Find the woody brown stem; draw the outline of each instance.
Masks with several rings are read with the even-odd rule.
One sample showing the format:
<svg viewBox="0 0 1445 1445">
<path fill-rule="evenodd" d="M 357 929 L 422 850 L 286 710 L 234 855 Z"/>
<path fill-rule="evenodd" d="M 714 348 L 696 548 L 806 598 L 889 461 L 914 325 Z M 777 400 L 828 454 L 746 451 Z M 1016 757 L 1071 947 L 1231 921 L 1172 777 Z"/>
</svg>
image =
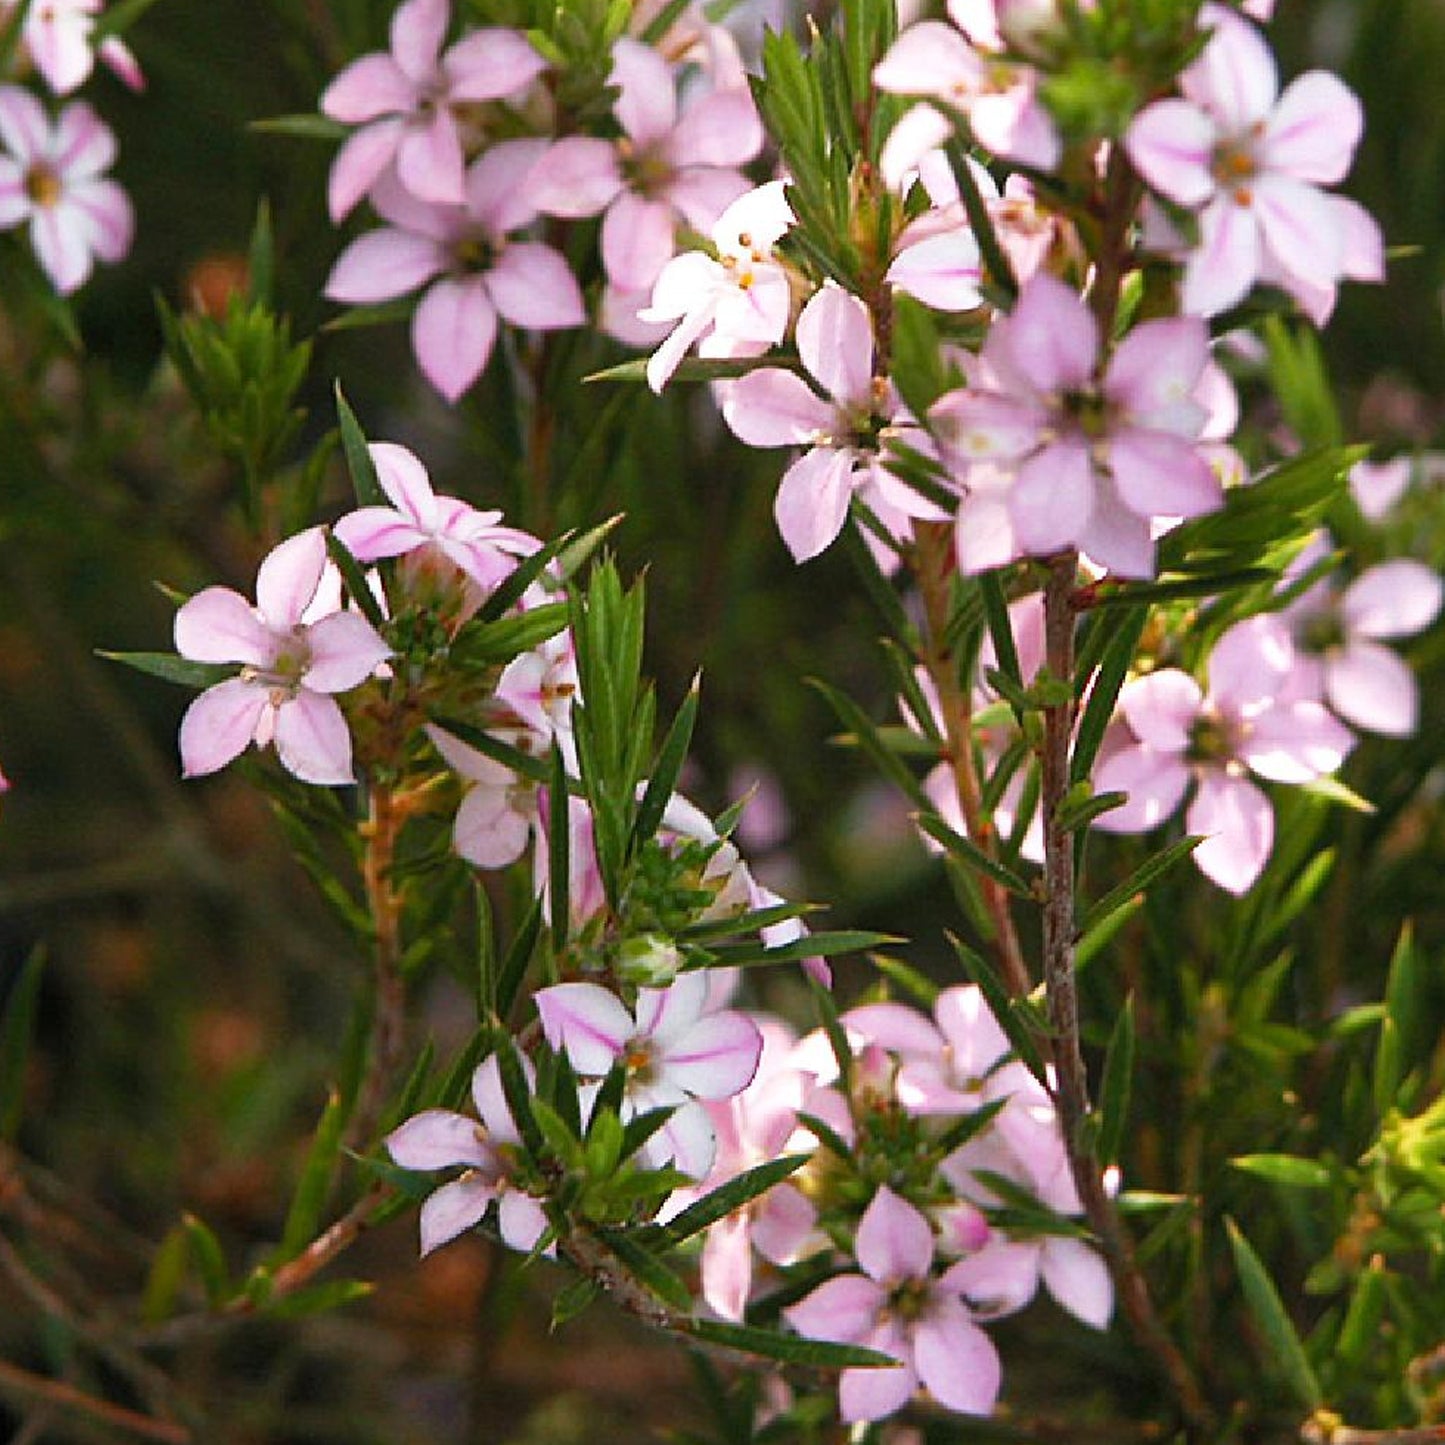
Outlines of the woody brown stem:
<svg viewBox="0 0 1445 1445">
<path fill-rule="evenodd" d="M 1135 1335 L 1168 1382 L 1195 1438 L 1209 1439 L 1211 1413 L 1192 1370 L 1161 1321 L 1134 1253 L 1132 1240 L 1105 1186 L 1089 1123 L 1091 1109 L 1087 1071 L 1081 1049 L 1075 959 L 1074 836 L 1061 824 L 1060 811 L 1068 791 L 1074 704 L 1070 700 L 1044 710 L 1044 740 L 1041 761 L 1041 801 L 1045 840 L 1043 927 L 1043 970 L 1055 1072 L 1054 1095 L 1071 1172 L 1087 1217 L 1105 1252 L 1121 1307 Z M 1051 559 L 1044 597 L 1046 665 L 1051 677 L 1070 681 L 1074 672 L 1076 553 L 1070 551 Z"/>
</svg>

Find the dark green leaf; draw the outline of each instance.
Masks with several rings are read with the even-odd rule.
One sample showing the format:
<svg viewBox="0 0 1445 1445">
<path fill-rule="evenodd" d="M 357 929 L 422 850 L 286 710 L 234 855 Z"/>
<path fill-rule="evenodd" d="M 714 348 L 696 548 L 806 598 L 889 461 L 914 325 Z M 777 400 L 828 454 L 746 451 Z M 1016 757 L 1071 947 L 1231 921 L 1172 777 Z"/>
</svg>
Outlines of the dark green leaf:
<svg viewBox="0 0 1445 1445">
<path fill-rule="evenodd" d="M 117 662 L 163 680 L 197 688 L 207 688 L 236 675 L 239 669 L 237 664 L 195 662 L 169 653 L 139 652 L 115 652 L 98 650 L 96 655 Z"/>
<path fill-rule="evenodd" d="M 265 118 L 250 122 L 248 129 L 261 133 L 332 142 L 344 140 L 350 132 L 346 126 L 319 113 L 301 113 Z"/>
<path fill-rule="evenodd" d="M 335 388 L 335 398 L 343 450 L 358 505 L 389 508 L 391 503 L 380 483 L 364 434 L 337 381 Z"/>
<path fill-rule="evenodd" d="M 463 743 L 533 782 L 545 784 L 551 780 L 551 772 L 547 764 L 540 759 L 525 753 L 468 722 L 447 715 L 432 715 L 431 721 L 443 730 L 452 734 Z"/>
<path fill-rule="evenodd" d="M 1264 1358 L 1266 1366 L 1278 1372 L 1290 1388 L 1301 1408 L 1313 1412 L 1324 1405 L 1323 1395 L 1299 1337 L 1285 1310 L 1276 1287 L 1252 1246 L 1231 1218 L 1226 1217 L 1225 1224 L 1236 1267 L 1249 1307 L 1262 1333 L 1267 1347 Z"/>
<path fill-rule="evenodd" d="M 855 1345 L 846 1345 L 782 1334 L 754 1327 L 704 1319 L 693 1319 L 687 1324 L 686 1334 L 701 1342 L 785 1363 L 817 1368 L 836 1369 L 863 1367 L 888 1367 L 897 1363 L 890 1356 Z"/>
<path fill-rule="evenodd" d="M 915 816 L 918 825 L 963 865 L 987 876 L 1017 896 L 1031 900 L 1035 897 L 1034 890 L 1024 878 L 1002 863 L 991 857 L 969 839 L 953 829 L 933 812 L 926 812 Z"/>
<path fill-rule="evenodd" d="M 793 1174 L 807 1162 L 811 1155 L 794 1155 L 768 1161 L 734 1177 L 676 1215 L 664 1228 L 669 1245 L 677 1245 L 742 1207 Z"/>
<path fill-rule="evenodd" d="M 1133 1000 L 1130 994 L 1117 1018 L 1105 1057 L 1098 1107 L 1100 1126 L 1097 1150 L 1099 1161 L 1106 1165 L 1118 1162 L 1127 1127 L 1135 1051 L 1135 1034 Z"/>
<path fill-rule="evenodd" d="M 349 594 L 369 623 L 379 632 L 387 626 L 387 619 L 359 564 L 344 543 L 332 532 L 328 531 L 325 540 L 328 554 L 339 570 Z"/>
<path fill-rule="evenodd" d="M 1079 930 L 1079 936 L 1083 938 L 1110 919 L 1115 912 L 1131 903 L 1136 896 L 1145 893 L 1149 887 L 1179 862 L 1190 855 L 1203 840 L 1202 836 L 1189 835 L 1176 841 L 1148 859 L 1123 882 L 1112 889 L 1089 909 Z"/>
<path fill-rule="evenodd" d="M 694 677 L 692 684 L 677 712 L 653 767 L 633 824 L 631 847 L 633 852 L 653 836 L 661 822 L 665 808 L 675 792 L 677 780 L 686 761 L 698 710 L 700 678 Z"/>
<path fill-rule="evenodd" d="M 1234 1168 L 1284 1187 L 1314 1189 L 1330 1187 L 1333 1177 L 1328 1169 L 1318 1161 L 1285 1154 L 1262 1153 L 1237 1156 L 1229 1162 Z"/>
<path fill-rule="evenodd" d="M 691 1293 L 684 1281 L 658 1258 L 639 1245 L 624 1232 L 613 1229 L 599 1229 L 598 1238 L 625 1268 L 654 1295 L 676 1311 L 687 1313 L 692 1307 Z"/>
<path fill-rule="evenodd" d="M 320 1120 L 286 1219 L 276 1264 L 294 1258 L 318 1234 L 321 1219 L 341 1155 L 342 1135 L 350 1110 L 339 1093 L 334 1091 L 330 1095 Z"/>
</svg>

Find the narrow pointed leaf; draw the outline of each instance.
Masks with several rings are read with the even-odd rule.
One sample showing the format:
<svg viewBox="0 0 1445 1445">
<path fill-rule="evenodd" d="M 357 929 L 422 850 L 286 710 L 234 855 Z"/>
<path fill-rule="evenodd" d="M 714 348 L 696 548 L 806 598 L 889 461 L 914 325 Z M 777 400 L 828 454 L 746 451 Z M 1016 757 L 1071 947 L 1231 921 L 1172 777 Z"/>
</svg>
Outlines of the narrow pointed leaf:
<svg viewBox="0 0 1445 1445">
<path fill-rule="evenodd" d="M 1116 1021 L 1105 1057 L 1099 1097 L 1098 1115 L 1100 1122 L 1098 1156 L 1101 1163 L 1107 1165 L 1117 1162 L 1127 1126 L 1135 1052 L 1135 1034 L 1133 1000 L 1130 994 Z"/>
<path fill-rule="evenodd" d="M 664 1229 L 669 1245 L 676 1245 L 698 1233 L 755 1199 L 794 1173 L 811 1159 L 809 1155 L 794 1155 L 768 1161 L 737 1176 L 685 1209 L 671 1220 Z"/>
<path fill-rule="evenodd" d="M 1179 862 L 1188 857 L 1203 840 L 1202 836 L 1189 835 L 1178 840 L 1147 860 L 1125 880 L 1110 891 L 1090 908 L 1079 931 L 1081 936 L 1085 936 L 1110 918 L 1115 912 L 1129 904 L 1136 896 L 1145 893 L 1148 888 Z"/>
<path fill-rule="evenodd" d="M 1250 1243 L 1231 1218 L 1226 1217 L 1225 1224 L 1238 1275 L 1250 1310 L 1264 1337 L 1266 1346 L 1265 1361 L 1279 1373 L 1294 1395 L 1299 1406 L 1308 1411 L 1319 1410 L 1324 1404 L 1323 1394 L 1298 1334 L 1289 1318 L 1273 1281 Z"/>
<path fill-rule="evenodd" d="M 293 1259 L 317 1234 L 341 1152 L 342 1135 L 350 1110 L 338 1092 L 333 1090 L 323 1111 L 285 1223 L 277 1261 Z"/>
<path fill-rule="evenodd" d="M 380 484 L 365 436 L 338 383 L 335 388 L 335 398 L 343 450 L 358 506 L 363 507 L 371 506 L 390 507 L 390 501 Z"/>
<path fill-rule="evenodd" d="M 97 650 L 97 655 L 166 681 L 196 688 L 208 688 L 236 674 L 239 667 L 234 664 L 197 662 L 169 653 L 147 652 L 118 652 Z"/>
<path fill-rule="evenodd" d="M 826 1369 L 893 1366 L 897 1363 L 892 1357 L 860 1346 L 839 1344 L 778 1333 L 751 1326 L 695 1318 L 687 1325 L 686 1334 L 700 1342 L 789 1364 Z"/>
</svg>

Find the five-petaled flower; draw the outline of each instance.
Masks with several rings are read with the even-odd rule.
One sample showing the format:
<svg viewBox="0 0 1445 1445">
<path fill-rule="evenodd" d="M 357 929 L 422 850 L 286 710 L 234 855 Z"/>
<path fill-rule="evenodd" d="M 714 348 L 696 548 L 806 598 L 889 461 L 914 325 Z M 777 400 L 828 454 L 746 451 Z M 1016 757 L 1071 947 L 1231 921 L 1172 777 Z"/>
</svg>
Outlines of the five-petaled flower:
<svg viewBox="0 0 1445 1445">
<path fill-rule="evenodd" d="M 389 645 L 361 615 L 340 609 L 340 581 L 327 559 L 324 528 L 313 527 L 281 543 L 260 565 L 255 606 L 231 589 L 213 585 L 189 599 L 175 615 L 175 644 L 182 657 L 201 662 L 242 664 L 239 674 L 206 690 L 191 703 L 181 724 L 180 749 L 186 777 L 212 773 L 228 764 L 251 743 L 274 746 L 283 765 L 301 780 L 330 786 L 354 782 L 351 739 L 344 716 L 334 697 L 363 683 L 391 653 Z"/>
</svg>

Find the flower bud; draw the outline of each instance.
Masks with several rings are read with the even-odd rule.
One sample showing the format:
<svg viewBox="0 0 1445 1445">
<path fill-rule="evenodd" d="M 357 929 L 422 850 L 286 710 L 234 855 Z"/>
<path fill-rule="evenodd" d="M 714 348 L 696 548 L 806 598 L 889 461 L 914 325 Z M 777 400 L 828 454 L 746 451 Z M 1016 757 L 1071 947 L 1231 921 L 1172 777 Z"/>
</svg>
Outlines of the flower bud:
<svg viewBox="0 0 1445 1445">
<path fill-rule="evenodd" d="M 649 933 L 625 940 L 619 948 L 617 965 L 619 976 L 627 982 L 646 987 L 665 987 L 674 980 L 682 964 L 682 955 L 671 939 L 659 934 Z"/>
</svg>

